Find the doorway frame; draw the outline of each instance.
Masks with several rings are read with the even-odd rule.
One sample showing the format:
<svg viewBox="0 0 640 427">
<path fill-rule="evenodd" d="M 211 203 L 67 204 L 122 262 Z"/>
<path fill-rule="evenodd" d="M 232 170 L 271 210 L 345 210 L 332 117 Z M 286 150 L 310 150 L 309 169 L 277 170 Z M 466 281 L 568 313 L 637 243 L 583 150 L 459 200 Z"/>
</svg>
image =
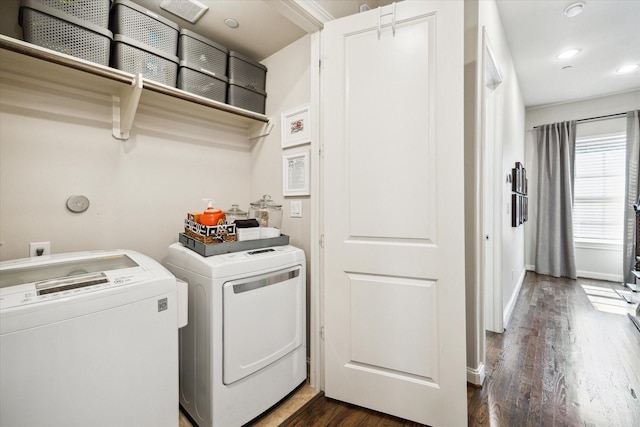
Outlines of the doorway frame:
<svg viewBox="0 0 640 427">
<path fill-rule="evenodd" d="M 479 213 L 482 228 L 480 250 L 481 257 L 480 268 L 481 291 L 484 316 L 481 320 L 483 327 L 487 330 L 500 333 L 504 332 L 502 284 L 502 225 L 500 220 L 501 216 L 502 204 L 500 186 L 502 174 L 491 174 L 486 171 L 488 163 L 487 154 L 492 156 L 494 170 L 502 167 L 501 143 L 489 145 L 500 138 L 490 141 L 488 136 L 489 120 L 489 103 L 495 101 L 497 87 L 504 81 L 498 66 L 492 46 L 485 27 L 482 28 L 481 101 L 481 117 L 480 140 L 481 148 L 479 157 L 481 189 L 485 188 L 486 184 L 490 185 L 493 195 L 492 200 L 488 201 L 481 197 Z M 490 284 L 485 280 L 487 267 L 486 262 L 488 257 L 484 242 L 488 232 L 494 243 L 492 257 L 493 280 Z M 490 231 L 484 229 L 486 216 L 492 211 L 493 222 Z M 484 354 L 486 345 L 483 338 L 481 346 L 481 353 Z M 492 176 L 491 182 L 484 183 L 485 176 Z M 492 210 L 486 209 L 490 202 Z"/>
<path fill-rule="evenodd" d="M 309 366 L 309 378 L 310 386 L 317 390 L 324 390 L 324 362 L 323 329 L 324 320 L 323 281 L 322 272 L 323 268 L 323 238 L 324 220 L 321 205 L 324 196 L 321 181 L 324 165 L 322 157 L 322 143 L 320 126 L 311 126 L 311 164 L 318 167 L 311 167 L 311 208 L 313 217 L 318 218 L 318 221 L 311 221 L 310 268 L 311 266 L 309 293 L 310 321 L 308 343 L 310 349 Z M 311 82 L 310 105 L 311 123 L 321 123 L 320 73 L 321 69 L 321 29 L 310 35 L 310 47 L 311 55 L 310 76 Z"/>
</svg>

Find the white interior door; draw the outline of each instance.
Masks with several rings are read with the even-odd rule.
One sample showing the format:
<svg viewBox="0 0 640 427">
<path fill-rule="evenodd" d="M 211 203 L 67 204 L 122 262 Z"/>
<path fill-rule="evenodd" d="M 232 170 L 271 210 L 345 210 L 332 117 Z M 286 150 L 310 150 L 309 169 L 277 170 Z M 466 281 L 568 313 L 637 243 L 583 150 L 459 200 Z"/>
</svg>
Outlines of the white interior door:
<svg viewBox="0 0 640 427">
<path fill-rule="evenodd" d="M 501 256 L 499 248 L 501 237 L 500 228 L 502 215 L 496 213 L 500 213 L 501 205 L 496 195 L 501 191 L 502 175 L 498 166 L 502 162 L 496 157 L 499 153 L 498 149 L 501 145 L 501 122 L 502 118 L 501 97 L 501 89 L 502 77 L 497 65 L 487 34 L 483 30 L 483 77 L 482 100 L 482 209 L 484 245 L 483 254 L 483 268 L 482 275 L 483 279 L 485 323 L 486 330 L 500 333 L 504 331 L 501 277 Z"/>
<path fill-rule="evenodd" d="M 483 137 L 481 159 L 482 157 L 482 216 L 484 245 L 483 256 L 483 277 L 484 293 L 485 315 L 485 326 L 487 330 L 495 332 L 494 319 L 494 245 L 495 237 L 493 233 L 493 225 L 494 211 L 493 207 L 494 193 L 492 184 L 494 171 L 493 146 L 492 139 L 494 136 L 493 122 L 487 120 L 487 116 L 490 116 L 492 111 L 491 96 L 493 91 L 485 86 L 483 93 Z"/>
<path fill-rule="evenodd" d="M 327 23 L 322 36 L 322 112 L 323 170 L 324 262 L 325 394 L 330 397 L 430 425 L 466 425 L 466 380 L 465 345 L 463 155 L 463 2 L 437 1 L 406 1 Z"/>
</svg>

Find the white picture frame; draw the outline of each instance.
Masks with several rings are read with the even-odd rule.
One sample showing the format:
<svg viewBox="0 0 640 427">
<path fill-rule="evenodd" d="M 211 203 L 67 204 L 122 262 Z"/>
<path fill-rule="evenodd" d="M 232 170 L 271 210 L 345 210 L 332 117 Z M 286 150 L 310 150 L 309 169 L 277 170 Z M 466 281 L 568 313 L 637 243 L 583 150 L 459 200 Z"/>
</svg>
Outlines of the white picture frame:
<svg viewBox="0 0 640 427">
<path fill-rule="evenodd" d="M 306 196 L 310 195 L 310 150 L 306 150 L 293 152 L 286 152 L 283 156 L 283 196 Z"/>
<path fill-rule="evenodd" d="M 294 109 L 281 113 L 281 142 L 282 148 L 291 147 L 304 144 L 311 142 L 311 125 L 310 114 L 308 104 Z"/>
</svg>

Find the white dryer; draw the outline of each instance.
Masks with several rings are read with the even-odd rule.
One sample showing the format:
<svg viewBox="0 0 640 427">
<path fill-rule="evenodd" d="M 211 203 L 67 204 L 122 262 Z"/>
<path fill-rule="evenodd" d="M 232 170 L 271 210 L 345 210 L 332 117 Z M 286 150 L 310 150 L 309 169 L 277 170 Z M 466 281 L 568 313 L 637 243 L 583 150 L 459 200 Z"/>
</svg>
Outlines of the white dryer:
<svg viewBox="0 0 640 427">
<path fill-rule="evenodd" d="M 0 262 L 0 426 L 155 426 L 177 427 L 179 420 L 178 379 L 178 329 L 186 320 L 186 294 L 178 291 L 187 284 L 178 285 L 174 276 L 153 259 L 132 251 L 98 251 L 56 255 Z"/>
<path fill-rule="evenodd" d="M 165 265 L 176 277 L 189 283 L 189 324 L 180 331 L 180 403 L 194 421 L 201 427 L 231 427 L 245 424 L 271 407 L 306 380 L 305 295 L 305 258 L 303 250 L 287 245 L 204 257 L 180 244 L 172 244 Z"/>
</svg>

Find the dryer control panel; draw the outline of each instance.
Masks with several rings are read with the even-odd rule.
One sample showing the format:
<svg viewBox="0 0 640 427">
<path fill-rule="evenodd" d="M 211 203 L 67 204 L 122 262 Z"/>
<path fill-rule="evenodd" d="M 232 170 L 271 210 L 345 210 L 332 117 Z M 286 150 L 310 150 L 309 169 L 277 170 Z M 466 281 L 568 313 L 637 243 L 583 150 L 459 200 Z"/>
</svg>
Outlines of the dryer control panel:
<svg viewBox="0 0 640 427">
<path fill-rule="evenodd" d="M 266 257 L 283 254 L 284 253 L 295 252 L 297 249 L 291 246 L 280 246 L 256 249 L 247 250 L 238 252 L 235 252 L 219 255 L 220 259 L 224 258 L 227 261 L 236 261 L 242 259 L 252 259 Z"/>
</svg>

